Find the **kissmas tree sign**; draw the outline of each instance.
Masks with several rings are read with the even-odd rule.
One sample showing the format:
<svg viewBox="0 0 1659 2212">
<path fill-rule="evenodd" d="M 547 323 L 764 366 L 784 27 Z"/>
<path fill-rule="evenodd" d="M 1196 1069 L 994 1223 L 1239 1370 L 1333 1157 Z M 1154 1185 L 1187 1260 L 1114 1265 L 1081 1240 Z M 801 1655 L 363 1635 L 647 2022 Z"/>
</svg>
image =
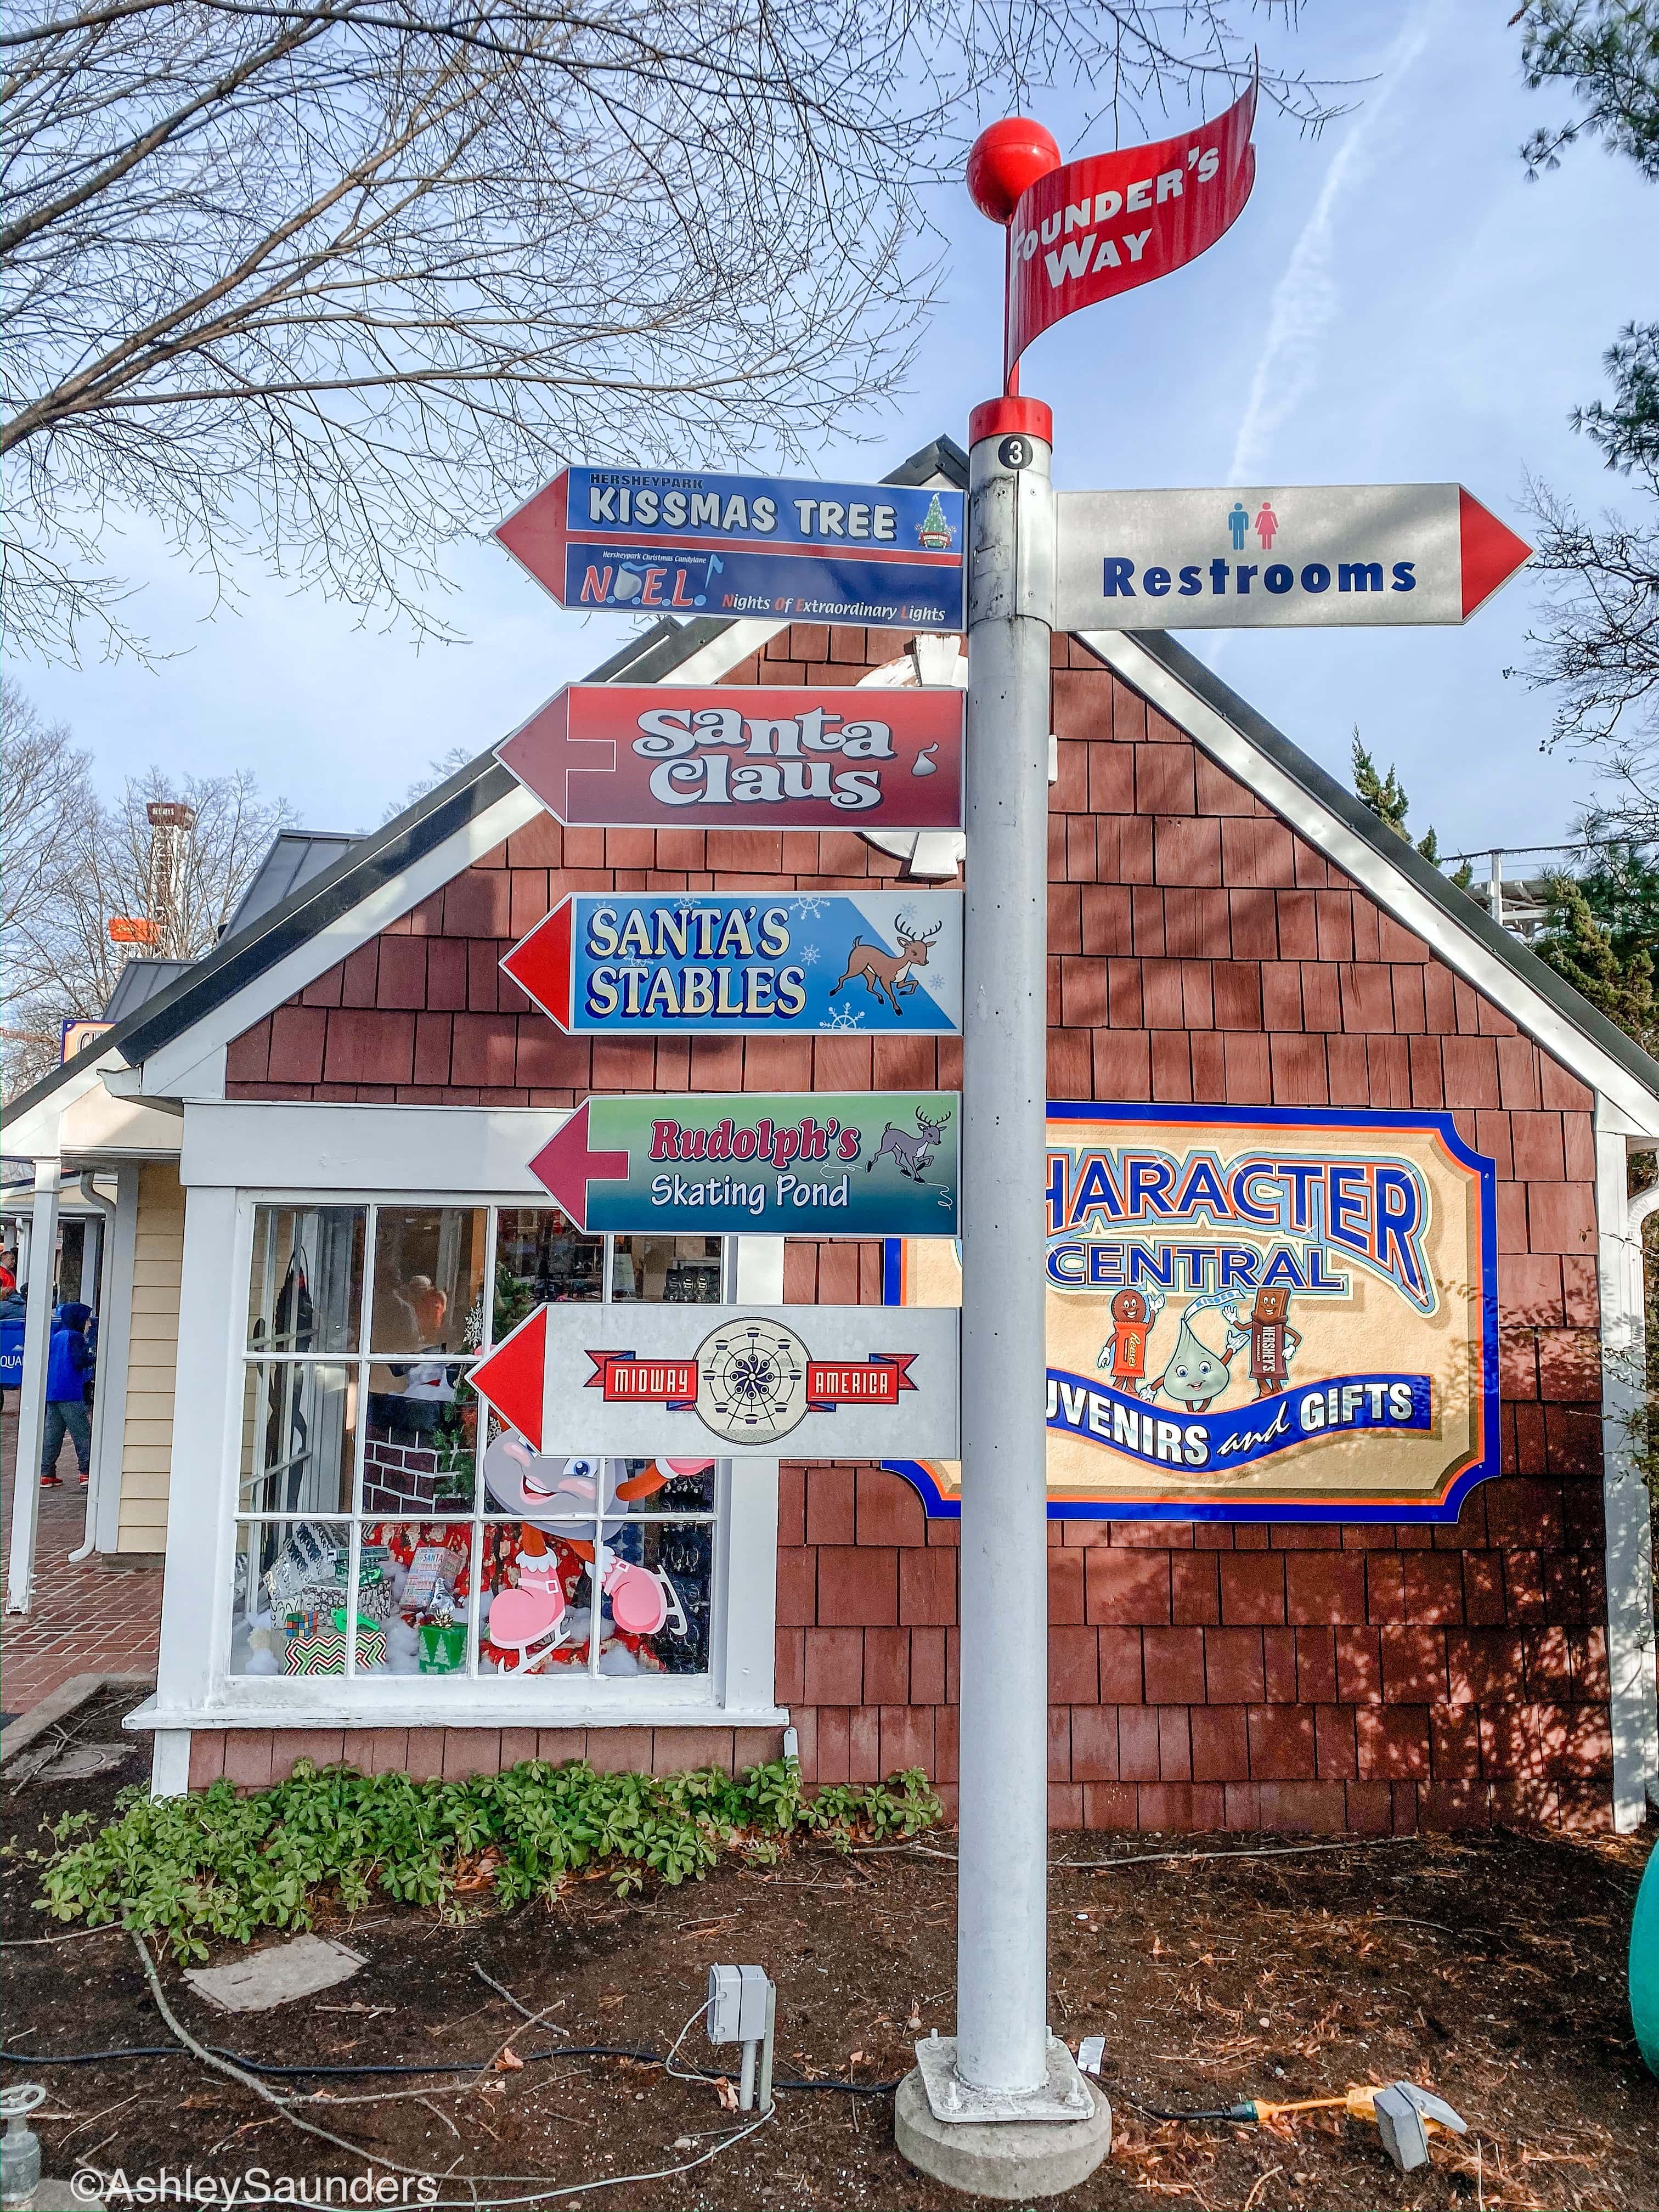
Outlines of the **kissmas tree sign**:
<svg viewBox="0 0 1659 2212">
<path fill-rule="evenodd" d="M 496 538 L 561 605 L 842 623 L 913 629 L 959 630 L 963 623 L 964 495 L 958 490 L 892 485 L 864 486 L 768 479 L 695 471 L 576 467 L 564 471 L 497 528 Z"/>
<path fill-rule="evenodd" d="M 496 756 L 558 820 L 570 825 L 914 830 L 958 829 L 962 823 L 964 693 L 947 686 L 861 691 L 835 686 L 769 687 L 579 684 L 567 687 L 496 750 Z"/>
</svg>

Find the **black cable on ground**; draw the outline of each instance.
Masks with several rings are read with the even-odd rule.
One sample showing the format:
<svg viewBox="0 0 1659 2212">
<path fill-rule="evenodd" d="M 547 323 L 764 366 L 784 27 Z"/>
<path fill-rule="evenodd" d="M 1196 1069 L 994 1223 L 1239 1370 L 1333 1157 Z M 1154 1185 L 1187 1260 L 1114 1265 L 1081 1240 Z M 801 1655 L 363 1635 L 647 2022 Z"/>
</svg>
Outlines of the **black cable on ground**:
<svg viewBox="0 0 1659 2212">
<path fill-rule="evenodd" d="M 1243 2100 L 1225 2108 L 1182 2110 L 1164 2109 L 1143 2104 L 1124 2092 L 1119 2092 L 1120 2100 L 1140 2116 L 1164 2122 L 1258 2124 L 1260 2116 L 1254 2100 Z"/>
<path fill-rule="evenodd" d="M 276 2063 L 258 2061 L 219 2046 L 206 2046 L 216 2055 L 254 2074 L 274 2078 L 316 2077 L 327 2079 L 466 2074 L 479 2070 L 464 2062 L 400 2062 L 351 2065 L 318 2063 Z M 81 2064 L 153 2057 L 176 2057 L 182 2055 L 179 2045 L 135 2046 L 94 2051 L 59 2054 L 26 2054 L 0 2048 L 0 2061 L 27 2068 Z M 667 2063 L 662 2053 L 629 2047 L 568 2045 L 534 2051 L 523 2055 L 526 2064 L 573 2058 L 605 2058 L 629 2061 L 661 2067 Z M 830 2077 L 806 2079 L 774 2075 L 774 2089 L 796 2091 L 835 2091 L 854 2095 L 889 2095 L 897 2091 L 898 2081 L 863 2083 Z M 686 2069 L 696 2079 L 711 2081 L 724 2078 L 717 2069 Z"/>
</svg>

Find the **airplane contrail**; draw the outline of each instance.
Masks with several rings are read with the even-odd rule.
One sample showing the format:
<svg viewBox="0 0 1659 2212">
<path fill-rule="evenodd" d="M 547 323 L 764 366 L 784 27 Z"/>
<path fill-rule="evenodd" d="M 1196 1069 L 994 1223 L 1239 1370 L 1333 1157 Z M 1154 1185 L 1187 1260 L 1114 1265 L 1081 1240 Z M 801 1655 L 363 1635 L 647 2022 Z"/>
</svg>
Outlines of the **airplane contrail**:
<svg viewBox="0 0 1659 2212">
<path fill-rule="evenodd" d="M 1339 287 L 1332 268 L 1339 204 L 1366 172 L 1371 140 L 1401 81 L 1428 44 L 1435 15 L 1434 0 L 1419 0 L 1380 66 L 1381 88 L 1359 112 L 1329 164 L 1319 193 L 1273 295 L 1267 330 L 1237 436 L 1228 485 L 1262 483 L 1277 431 L 1299 410 L 1318 379 L 1317 345 L 1339 311 Z"/>
</svg>

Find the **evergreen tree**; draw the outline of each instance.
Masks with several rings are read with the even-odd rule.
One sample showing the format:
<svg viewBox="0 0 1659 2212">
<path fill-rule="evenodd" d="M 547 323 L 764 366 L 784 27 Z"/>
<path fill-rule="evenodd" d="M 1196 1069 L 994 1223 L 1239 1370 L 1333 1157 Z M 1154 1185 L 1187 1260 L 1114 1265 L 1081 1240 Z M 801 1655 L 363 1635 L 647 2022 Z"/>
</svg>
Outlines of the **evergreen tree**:
<svg viewBox="0 0 1659 2212">
<path fill-rule="evenodd" d="M 1534 945 L 1540 957 L 1608 1018 L 1650 1052 L 1659 1047 L 1659 1005 L 1655 1004 L 1653 956 L 1644 945 L 1635 945 L 1621 951 L 1613 931 L 1599 920 L 1581 882 L 1564 878 L 1556 885 L 1552 925 Z"/>
<path fill-rule="evenodd" d="M 1393 763 L 1384 775 L 1379 771 L 1372 756 L 1363 744 L 1357 724 L 1352 733 L 1352 757 L 1356 795 L 1387 827 L 1409 842 L 1414 842 L 1414 848 L 1431 863 L 1438 861 L 1437 834 L 1431 825 L 1420 839 L 1412 840 L 1407 825 L 1409 798 Z"/>
</svg>

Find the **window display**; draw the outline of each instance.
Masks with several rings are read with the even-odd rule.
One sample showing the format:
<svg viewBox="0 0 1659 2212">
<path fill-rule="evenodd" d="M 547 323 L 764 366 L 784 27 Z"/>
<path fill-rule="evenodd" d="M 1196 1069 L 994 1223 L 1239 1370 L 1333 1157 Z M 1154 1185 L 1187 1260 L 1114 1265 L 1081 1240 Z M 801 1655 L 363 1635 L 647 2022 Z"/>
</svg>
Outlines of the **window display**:
<svg viewBox="0 0 1659 2212">
<path fill-rule="evenodd" d="M 230 1669 L 242 1675 L 570 1679 L 707 1674 L 724 1471 L 713 1461 L 604 1460 L 580 1451 L 539 1454 L 481 1408 L 467 1377 L 473 1363 L 544 1300 L 718 1302 L 726 1261 L 720 1238 L 590 1238 L 555 1207 L 422 1205 L 255 1207 Z"/>
</svg>

